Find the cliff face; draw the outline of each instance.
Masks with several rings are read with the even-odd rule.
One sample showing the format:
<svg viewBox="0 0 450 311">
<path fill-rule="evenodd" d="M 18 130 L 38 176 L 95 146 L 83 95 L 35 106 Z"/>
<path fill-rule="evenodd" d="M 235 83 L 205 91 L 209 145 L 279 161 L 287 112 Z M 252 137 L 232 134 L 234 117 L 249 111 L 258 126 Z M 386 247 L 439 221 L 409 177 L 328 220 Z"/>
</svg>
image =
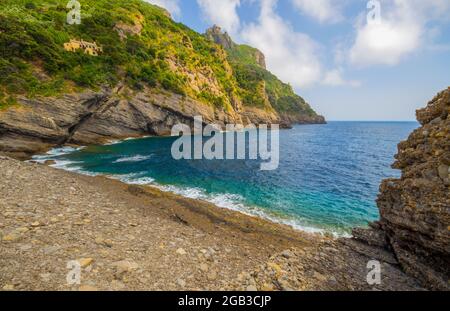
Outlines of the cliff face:
<svg viewBox="0 0 450 311">
<path fill-rule="evenodd" d="M 293 123 L 316 123 L 321 124 L 326 122 L 324 117 L 316 114 L 314 111 L 304 99 L 295 93 L 291 86 L 279 80 L 277 77 L 267 70 L 265 56 L 260 50 L 246 45 L 236 44 L 229 35 L 218 26 L 216 25 L 207 30 L 204 36 L 209 40 L 221 46 L 226 52 L 227 58 L 237 82 L 237 92 L 242 100 L 243 106 L 243 114 L 249 116 L 251 120 L 258 120 L 265 114 L 274 114 L 282 125 L 289 126 Z"/>
<path fill-rule="evenodd" d="M 234 42 L 227 32 L 222 31 L 220 27 L 216 25 L 206 30 L 205 36 L 208 40 L 212 41 L 221 46 L 226 50 L 232 53 L 234 50 L 239 49 L 240 46 L 235 43 Z M 266 69 L 266 65 L 265 56 L 261 51 L 255 48 L 250 48 L 249 46 L 250 55 L 253 59 L 261 68 Z"/>
<path fill-rule="evenodd" d="M 147 135 L 170 135 L 172 126 L 178 123 L 192 124 L 193 120 L 192 116 L 199 115 L 203 117 L 204 122 L 218 124 L 223 126 L 228 123 L 243 123 L 242 117 L 233 111 L 226 112 L 220 111 L 194 100 L 170 93 L 164 93 L 147 90 L 135 93 L 131 96 L 122 96 L 122 90 L 115 89 L 96 92 L 89 91 L 52 98 L 36 98 L 31 100 L 24 97 L 18 98 L 19 104 L 0 112 L 0 152 L 19 158 L 26 158 L 33 154 L 40 152 L 57 145 L 68 144 L 83 145 L 101 143 L 105 143 L 112 140 Z"/>
<path fill-rule="evenodd" d="M 219 26 L 215 25 L 207 30 L 205 35 L 207 39 L 214 42 L 219 45 L 220 45 L 226 49 L 231 49 L 235 47 L 235 44 L 230 37 L 227 32 L 222 32 L 222 30 Z"/>
<path fill-rule="evenodd" d="M 450 274 L 450 87 L 439 94 L 423 109 L 417 111 L 417 118 L 422 126 L 413 132 L 406 141 L 399 143 L 399 150 L 393 168 L 401 169 L 402 175 L 400 179 L 389 179 L 382 182 L 377 203 L 381 214 L 381 219 L 379 223 L 372 224 L 370 230 L 364 230 L 358 229 L 354 231 L 355 238 L 383 248 L 389 248 L 393 253 L 404 271 L 420 281 L 424 287 L 436 290 L 450 290 L 449 278 Z"/>
<path fill-rule="evenodd" d="M 4 0 L 0 11 L 0 152 L 31 153 L 54 144 L 75 142 L 89 143 L 130 136 L 167 134 L 175 121 L 189 123 L 196 114 L 202 115 L 208 123 L 279 123 L 287 128 L 292 122 L 309 123 L 324 123 L 324 118 L 317 115 L 308 104 L 265 70 L 264 56 L 256 49 L 238 46 L 217 27 L 211 30 L 208 38 L 171 19 L 165 10 L 139 0 L 86 0 L 83 6 L 84 15 L 80 26 L 60 23 L 65 1 L 31 0 L 25 2 L 10 0 Z M 64 49 L 65 43 L 81 38 L 96 43 L 103 51 L 98 55 L 89 55 L 80 51 L 68 51 Z M 243 69 L 250 60 L 267 78 L 253 82 L 251 72 Z M 241 51 L 230 58 L 225 49 Z"/>
</svg>

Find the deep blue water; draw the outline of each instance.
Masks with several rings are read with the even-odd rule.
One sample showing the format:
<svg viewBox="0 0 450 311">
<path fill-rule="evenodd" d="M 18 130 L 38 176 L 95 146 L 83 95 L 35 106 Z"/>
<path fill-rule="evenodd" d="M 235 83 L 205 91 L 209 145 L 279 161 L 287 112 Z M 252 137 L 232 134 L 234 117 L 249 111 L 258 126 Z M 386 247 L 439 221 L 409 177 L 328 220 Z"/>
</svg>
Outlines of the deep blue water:
<svg viewBox="0 0 450 311">
<path fill-rule="evenodd" d="M 419 126 L 416 122 L 331 122 L 326 125 L 300 125 L 291 130 L 280 130 L 280 164 L 278 169 L 273 171 L 259 171 L 259 160 L 174 160 L 171 155 L 171 145 L 176 138 L 147 138 L 125 141 L 110 145 L 100 146 L 90 146 L 80 150 L 55 150 L 36 159 L 57 159 L 57 167 L 93 174 L 102 174 L 113 175 L 126 182 L 141 184 L 153 184 L 165 190 L 172 191 L 189 197 L 207 200 L 221 206 L 268 218 L 290 224 L 297 228 L 312 231 L 324 231 L 342 234 L 349 233 L 352 227 L 363 226 L 379 217 L 375 202 L 381 179 L 398 176 L 399 172 L 390 168 L 399 142 L 405 139 L 412 130 Z"/>
</svg>

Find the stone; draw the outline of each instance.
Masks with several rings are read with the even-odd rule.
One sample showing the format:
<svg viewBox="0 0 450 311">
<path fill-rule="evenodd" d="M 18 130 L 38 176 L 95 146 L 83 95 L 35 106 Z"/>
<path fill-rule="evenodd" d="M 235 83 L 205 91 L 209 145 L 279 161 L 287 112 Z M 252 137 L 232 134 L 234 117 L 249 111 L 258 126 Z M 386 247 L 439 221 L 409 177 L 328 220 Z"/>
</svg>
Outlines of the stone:
<svg viewBox="0 0 450 311">
<path fill-rule="evenodd" d="M 212 271 L 208 273 L 207 276 L 208 280 L 212 281 L 216 280 L 217 276 L 217 273 L 214 271 Z"/>
<path fill-rule="evenodd" d="M 105 246 L 110 248 L 114 245 L 113 244 L 112 240 L 108 239 L 103 239 L 102 237 L 98 237 L 95 239 L 95 243 L 99 245 Z"/>
<path fill-rule="evenodd" d="M 313 277 L 321 282 L 324 282 L 328 280 L 324 275 L 316 271 L 313 272 Z"/>
<path fill-rule="evenodd" d="M 15 290 L 15 286 L 11 284 L 7 284 L 3 286 L 3 290 L 8 291 L 13 291 Z"/>
<path fill-rule="evenodd" d="M 281 254 L 283 257 L 288 259 L 292 257 L 293 255 L 291 251 L 290 250 L 286 250 L 281 253 Z"/>
<path fill-rule="evenodd" d="M 22 251 L 28 251 L 32 249 L 32 245 L 28 244 L 23 244 L 25 245 L 22 245 L 18 248 Z"/>
<path fill-rule="evenodd" d="M 82 285 L 79 287 L 79 291 L 83 291 L 90 292 L 98 291 L 98 288 L 95 287 L 90 285 Z"/>
<path fill-rule="evenodd" d="M 38 221 L 31 223 L 32 228 L 33 227 L 37 227 L 41 226 L 40 222 Z"/>
<path fill-rule="evenodd" d="M 40 274 L 40 276 L 44 282 L 48 282 L 49 281 L 51 277 L 51 273 L 44 273 Z"/>
<path fill-rule="evenodd" d="M 182 279 L 178 279 L 177 282 L 178 285 L 183 288 L 186 286 L 186 282 Z"/>
<path fill-rule="evenodd" d="M 126 288 L 125 284 L 118 280 L 113 280 L 111 283 L 111 288 L 114 290 L 122 290 Z"/>
<path fill-rule="evenodd" d="M 182 248 L 178 248 L 176 252 L 177 254 L 181 255 L 185 255 L 188 253 Z"/>
<path fill-rule="evenodd" d="M 54 253 L 58 251 L 59 249 L 60 251 L 60 247 L 56 245 L 52 246 L 48 246 L 43 248 L 42 250 L 44 254 L 49 255 Z M 81 263 L 80 264 L 81 266 Z"/>
<path fill-rule="evenodd" d="M 7 242 L 12 242 L 16 241 L 21 237 L 17 234 L 13 233 L 5 235 L 2 237 L 2 241 Z"/>
<path fill-rule="evenodd" d="M 255 287 L 257 286 L 251 285 L 249 285 L 246 289 L 246 291 L 251 292 L 257 291 L 259 290 Z"/>
<path fill-rule="evenodd" d="M 18 228 L 17 227 L 16 232 L 22 233 L 25 233 L 29 231 L 30 230 L 26 227 L 20 227 L 22 228 Z"/>
<path fill-rule="evenodd" d="M 92 259 L 94 258 L 82 258 L 77 260 L 82 268 L 85 268 L 92 264 L 94 260 Z"/>
<path fill-rule="evenodd" d="M 118 274 L 122 274 L 124 273 L 133 271 L 139 268 L 139 265 L 133 261 L 129 260 L 124 260 L 120 261 L 113 263 L 113 265 L 116 269 L 116 273 Z"/>
<path fill-rule="evenodd" d="M 207 264 L 203 263 L 199 265 L 199 267 L 201 271 L 206 272 L 207 272 L 209 268 Z"/>
<path fill-rule="evenodd" d="M 269 262 L 268 265 L 268 267 L 272 268 L 277 274 L 281 274 L 282 273 L 282 269 L 278 264 L 271 262 Z"/>
<path fill-rule="evenodd" d="M 274 289 L 273 285 L 272 284 L 264 283 L 262 287 L 261 288 L 262 291 L 273 291 Z"/>
<path fill-rule="evenodd" d="M 287 281 L 281 280 L 279 281 L 278 282 L 280 286 L 282 291 L 294 291 L 294 290 Z"/>
<path fill-rule="evenodd" d="M 450 178 L 450 167 L 447 165 L 441 164 L 438 168 L 439 177 L 442 179 L 445 179 Z"/>
</svg>

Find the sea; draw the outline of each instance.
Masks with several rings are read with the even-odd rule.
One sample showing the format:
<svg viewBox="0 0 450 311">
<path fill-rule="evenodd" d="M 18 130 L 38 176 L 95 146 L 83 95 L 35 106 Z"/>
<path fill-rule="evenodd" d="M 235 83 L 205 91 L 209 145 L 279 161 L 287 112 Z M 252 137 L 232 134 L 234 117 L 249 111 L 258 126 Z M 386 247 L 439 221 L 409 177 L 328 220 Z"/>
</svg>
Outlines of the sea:
<svg viewBox="0 0 450 311">
<path fill-rule="evenodd" d="M 349 236 L 353 227 L 366 227 L 368 223 L 379 218 L 376 200 L 382 179 L 399 177 L 400 172 L 391 168 L 398 143 L 407 138 L 410 132 L 419 127 L 417 122 L 331 122 L 321 125 L 297 125 L 288 130 L 279 130 L 279 165 L 277 169 L 265 171 L 260 169 L 261 159 L 249 160 L 177 160 L 173 158 L 171 149 L 176 137 L 150 137 L 117 141 L 104 145 L 96 145 L 77 148 L 68 147 L 56 148 L 43 155 L 36 155 L 33 160 L 41 162 L 54 159 L 54 167 L 89 175 L 104 175 L 130 184 L 149 185 L 186 197 L 211 202 L 218 206 L 289 225 L 298 230 L 316 233 L 331 234 L 335 236 Z"/>
</svg>

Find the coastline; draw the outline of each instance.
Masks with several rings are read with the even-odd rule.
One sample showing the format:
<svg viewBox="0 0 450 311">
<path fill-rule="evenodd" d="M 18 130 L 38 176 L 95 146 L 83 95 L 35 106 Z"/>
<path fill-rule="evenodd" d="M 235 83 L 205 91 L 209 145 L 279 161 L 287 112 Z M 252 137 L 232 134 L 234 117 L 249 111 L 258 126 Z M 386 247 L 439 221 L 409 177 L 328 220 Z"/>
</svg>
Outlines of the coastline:
<svg viewBox="0 0 450 311">
<path fill-rule="evenodd" d="M 203 193 L 202 189 L 194 188 L 188 188 L 186 189 L 169 185 L 161 185 L 155 182 L 152 178 L 144 177 L 145 183 L 138 180 L 128 180 L 128 175 L 97 174 L 86 171 L 78 167 L 68 167 L 74 162 L 70 162 L 53 160 L 53 157 L 68 154 L 88 147 L 89 146 L 69 145 L 62 146 L 51 148 L 43 153 L 32 155 L 26 159 L 20 159 L 34 163 L 48 164 L 50 167 L 90 176 L 101 176 L 117 180 L 130 185 L 148 186 L 161 191 L 202 202 L 211 204 L 217 207 L 237 212 L 247 216 L 260 218 L 272 223 L 289 226 L 294 230 L 312 234 L 317 234 L 337 238 L 352 238 L 351 234 L 347 232 L 316 227 L 303 225 L 296 220 L 278 215 L 272 214 L 258 207 L 249 207 L 237 202 L 221 202 Z M 100 145 L 107 146 L 114 145 L 131 140 L 136 140 L 153 137 L 146 135 L 139 137 L 130 137 L 122 139 L 116 139 L 105 142 Z M 197 190 L 201 193 L 195 196 L 188 193 Z M 229 195 L 224 192 L 223 197 Z M 170 137 L 168 136 L 159 136 L 162 137 Z"/>
<path fill-rule="evenodd" d="M 353 289 L 371 289 L 365 279 L 367 261 L 375 255 L 384 261 L 393 272 L 389 275 L 390 281 L 379 288 L 391 290 L 417 288 L 417 284 L 399 270 L 393 257 L 386 252 L 377 251 L 353 239 L 333 239 L 324 236 L 297 231 L 287 226 L 217 207 L 212 204 L 182 197 L 145 186 L 128 185 L 119 181 L 99 176 L 95 177 L 65 171 L 34 163 L 27 163 L 3 157 L 0 160 L 0 175 L 5 182 L 0 191 L 6 199 L 1 208 L 0 220 L 2 237 L 0 281 L 1 288 L 59 290 L 89 289 L 108 290 L 177 290 L 181 289 L 202 290 L 224 290 Z M 67 262 L 71 260 L 79 260 L 86 265 L 82 270 L 85 277 L 80 285 L 66 285 Z M 310 265 L 305 276 L 298 268 Z M 348 268 L 360 276 L 350 279 Z"/>
</svg>

